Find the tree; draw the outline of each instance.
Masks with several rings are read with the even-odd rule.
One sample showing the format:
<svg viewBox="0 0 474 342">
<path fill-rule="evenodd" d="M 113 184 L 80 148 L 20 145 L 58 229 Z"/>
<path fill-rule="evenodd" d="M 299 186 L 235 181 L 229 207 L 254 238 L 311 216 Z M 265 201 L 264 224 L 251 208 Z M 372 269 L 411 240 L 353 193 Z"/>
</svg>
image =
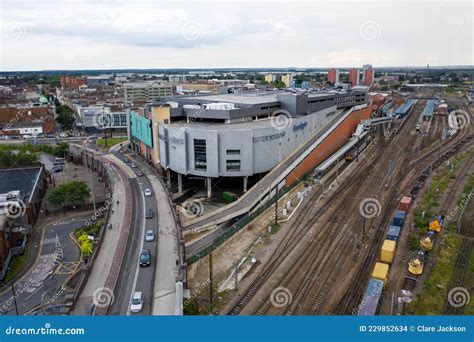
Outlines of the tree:
<svg viewBox="0 0 474 342">
<path fill-rule="evenodd" d="M 56 111 L 57 115 L 56 120 L 63 128 L 64 129 L 72 129 L 75 122 L 74 113 L 72 109 L 66 105 L 58 105 L 60 106 L 56 106 Z"/>
<path fill-rule="evenodd" d="M 80 205 L 84 203 L 90 196 L 90 191 L 88 186 L 85 182 L 81 181 L 72 181 L 67 183 L 59 185 L 51 190 L 48 196 L 48 199 L 53 206 L 58 207 L 62 207 L 68 205 Z"/>
</svg>

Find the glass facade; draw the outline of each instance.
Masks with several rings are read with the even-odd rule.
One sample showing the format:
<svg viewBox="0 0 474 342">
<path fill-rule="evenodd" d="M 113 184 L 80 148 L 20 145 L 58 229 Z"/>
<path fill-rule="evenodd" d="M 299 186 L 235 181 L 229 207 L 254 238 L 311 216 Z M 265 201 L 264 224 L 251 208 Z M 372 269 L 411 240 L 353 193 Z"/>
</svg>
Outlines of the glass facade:
<svg viewBox="0 0 474 342">
<path fill-rule="evenodd" d="M 227 171 L 240 171 L 241 169 L 241 164 L 240 160 L 227 160 L 226 163 L 226 167 Z"/>
<path fill-rule="evenodd" d="M 194 158 L 195 170 L 203 171 L 207 171 L 207 166 L 206 145 L 206 140 L 202 139 L 194 139 Z"/>
</svg>

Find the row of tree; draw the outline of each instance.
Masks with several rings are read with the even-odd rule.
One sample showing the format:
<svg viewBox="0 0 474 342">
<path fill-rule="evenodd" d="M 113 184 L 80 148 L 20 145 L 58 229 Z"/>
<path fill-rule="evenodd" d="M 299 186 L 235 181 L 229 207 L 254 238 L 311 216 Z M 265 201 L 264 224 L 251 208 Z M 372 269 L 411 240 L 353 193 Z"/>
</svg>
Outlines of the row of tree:
<svg viewBox="0 0 474 342">
<path fill-rule="evenodd" d="M 74 112 L 69 106 L 60 104 L 58 100 L 56 98 L 55 100 L 55 107 L 57 116 L 56 117 L 56 122 L 57 122 L 61 125 L 63 129 L 68 130 L 72 129 L 74 127 L 75 121 Z"/>
</svg>

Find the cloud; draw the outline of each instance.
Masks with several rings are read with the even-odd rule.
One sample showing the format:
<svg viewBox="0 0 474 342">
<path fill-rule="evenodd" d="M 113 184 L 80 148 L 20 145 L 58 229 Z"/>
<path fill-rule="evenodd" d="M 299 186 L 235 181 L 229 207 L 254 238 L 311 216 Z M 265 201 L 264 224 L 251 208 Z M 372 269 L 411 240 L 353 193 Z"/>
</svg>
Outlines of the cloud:
<svg viewBox="0 0 474 342">
<path fill-rule="evenodd" d="M 5 70 L 25 69 L 94 68 L 105 66 L 112 68 L 221 67 L 274 67 L 297 66 L 305 67 L 354 66 L 367 63 L 377 66 L 443 64 L 472 64 L 472 3 L 448 3 L 436 4 L 396 2 L 289 2 L 277 3 L 240 1 L 220 3 L 211 2 L 121 1 L 14 1 L 4 0 L 1 5 L 0 25 L 2 30 L 0 69 Z M 360 34 L 363 23 L 376 23 L 377 35 L 368 39 Z M 13 27 L 19 28 L 21 35 L 15 39 L 5 33 Z M 30 58 L 33 50 L 35 58 Z"/>
</svg>

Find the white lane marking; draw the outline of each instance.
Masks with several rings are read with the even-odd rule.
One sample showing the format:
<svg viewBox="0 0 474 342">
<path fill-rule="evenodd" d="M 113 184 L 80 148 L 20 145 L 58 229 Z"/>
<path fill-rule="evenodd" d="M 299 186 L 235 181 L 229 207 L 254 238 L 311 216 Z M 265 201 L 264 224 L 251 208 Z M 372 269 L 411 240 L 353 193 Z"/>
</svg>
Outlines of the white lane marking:
<svg viewBox="0 0 474 342">
<path fill-rule="evenodd" d="M 127 309 L 127 315 L 130 315 L 130 303 L 132 299 L 134 293 L 135 293 L 139 272 L 140 266 L 138 261 L 136 265 L 134 280 L 131 293 L 130 298 Z M 140 248 L 140 253 L 143 249 L 144 244 L 144 240 L 145 220 L 145 216 L 143 211 L 142 226 L 142 228 L 140 232 L 140 241 L 141 239 Z M 143 204 L 143 209 L 145 210 L 146 209 L 145 196 L 144 198 L 143 188 L 141 192 L 140 190 L 141 195 L 141 199 Z"/>
</svg>

